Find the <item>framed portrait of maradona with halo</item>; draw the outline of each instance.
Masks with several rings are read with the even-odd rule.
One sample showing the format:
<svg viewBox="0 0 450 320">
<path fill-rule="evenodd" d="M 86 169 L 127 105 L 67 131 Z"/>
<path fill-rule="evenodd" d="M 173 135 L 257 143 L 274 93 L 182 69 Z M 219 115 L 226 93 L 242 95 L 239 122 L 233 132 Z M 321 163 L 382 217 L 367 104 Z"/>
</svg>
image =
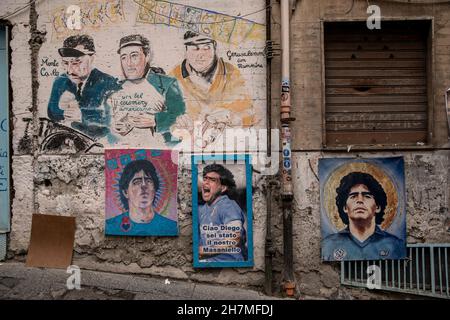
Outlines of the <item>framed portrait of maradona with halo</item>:
<svg viewBox="0 0 450 320">
<path fill-rule="evenodd" d="M 321 230 L 322 234 L 321 255 L 323 261 L 346 261 L 359 260 L 402 259 L 406 258 L 406 222 L 404 161 L 402 157 L 392 157 L 390 158 L 372 158 L 368 159 L 352 158 L 329 158 L 319 159 L 320 200 L 321 210 Z"/>
</svg>

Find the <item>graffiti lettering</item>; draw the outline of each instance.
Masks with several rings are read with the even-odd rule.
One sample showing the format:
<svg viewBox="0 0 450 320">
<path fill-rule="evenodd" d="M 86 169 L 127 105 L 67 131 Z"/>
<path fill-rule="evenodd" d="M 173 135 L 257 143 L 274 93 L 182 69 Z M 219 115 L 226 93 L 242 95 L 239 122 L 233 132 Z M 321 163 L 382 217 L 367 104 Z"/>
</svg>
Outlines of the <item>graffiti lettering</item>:
<svg viewBox="0 0 450 320">
<path fill-rule="evenodd" d="M 52 76 L 56 77 L 60 75 L 60 73 L 55 69 L 51 69 L 53 70 L 49 71 L 44 67 L 43 66 L 40 70 L 40 75 L 44 77 L 48 77 Z"/>
<path fill-rule="evenodd" d="M 68 290 L 72 290 L 76 289 L 77 290 L 81 290 L 81 271 L 79 267 L 75 265 L 70 265 L 65 272 L 71 274 L 68 278 L 66 282 L 66 287 L 67 285 Z"/>
<path fill-rule="evenodd" d="M 142 100 L 121 100 L 119 103 L 119 104 L 121 107 L 126 106 L 143 106 L 144 109 L 147 105 L 147 102 Z M 149 109 L 148 111 L 150 111 Z"/>
<path fill-rule="evenodd" d="M 229 61 L 233 59 L 237 59 L 237 63 L 238 68 L 242 69 L 251 68 L 264 68 L 264 64 L 256 62 L 255 61 L 251 62 L 247 62 L 248 57 L 254 58 L 259 57 L 263 57 L 265 52 L 261 51 L 253 51 L 249 50 L 244 52 L 236 52 L 229 50 L 226 54 L 228 58 Z"/>
<path fill-rule="evenodd" d="M 58 67 L 59 65 L 59 64 L 56 59 L 51 60 L 50 61 L 48 57 L 44 57 L 41 62 L 41 66 L 49 66 Z"/>
<path fill-rule="evenodd" d="M 366 272 L 369 277 L 368 276 L 367 282 L 366 284 L 368 289 L 381 289 L 381 269 L 376 265 L 371 265 L 367 267 Z"/>
<path fill-rule="evenodd" d="M 72 5 L 66 8 L 65 6 L 56 8 L 52 12 L 51 19 L 54 31 L 53 35 L 56 39 L 60 39 L 76 33 L 79 30 L 84 29 L 84 30 L 102 27 L 124 21 L 125 19 L 123 8 L 123 0 L 99 0 L 97 1 L 89 1 L 80 3 L 80 6 Z"/>
<path fill-rule="evenodd" d="M 253 51 L 249 50 L 245 52 L 235 52 L 230 50 L 226 52 L 228 59 L 231 60 L 232 58 L 245 57 L 251 57 L 256 56 L 254 57 L 262 56 L 262 57 L 264 56 L 264 52 L 262 51 Z M 238 61 L 239 63 L 239 60 Z"/>
<path fill-rule="evenodd" d="M 79 6 L 75 5 L 71 5 L 67 8 L 66 13 L 68 16 L 66 22 L 67 28 L 71 30 L 81 30 L 81 9 Z"/>
<path fill-rule="evenodd" d="M 7 120 L 6 118 L 2 120 L 0 126 L 1 131 L 6 132 L 7 132 Z"/>
<path fill-rule="evenodd" d="M 154 107 L 150 106 L 147 100 L 145 100 L 144 93 L 134 93 L 134 95 L 122 95 L 117 99 L 111 99 L 112 105 L 116 110 L 121 112 L 126 111 L 146 112 L 150 113 L 154 113 L 156 112 Z"/>
<path fill-rule="evenodd" d="M 117 110 L 122 112 L 126 111 L 141 112 L 153 113 L 151 108 L 147 108 L 144 106 L 146 106 L 146 102 L 144 101 L 141 102 L 145 104 L 143 107 L 124 107 L 122 106 Z"/>
<path fill-rule="evenodd" d="M 252 155 L 252 164 L 255 169 L 263 175 L 274 175 L 278 173 L 279 169 L 279 129 L 271 129 L 271 134 L 272 138 L 270 147 L 271 151 L 271 157 L 266 156 L 267 142 L 267 129 L 233 129 L 229 128 L 224 130 L 224 134 L 220 134 L 216 140 L 219 146 L 226 146 L 226 150 L 235 150 L 248 153 Z M 193 132 L 183 129 L 179 129 L 180 133 L 182 130 L 184 138 L 181 143 L 175 146 L 173 150 L 173 156 L 172 161 L 176 163 L 179 151 L 182 154 L 192 153 L 201 154 L 205 152 L 205 154 L 218 153 L 214 148 L 206 149 L 201 148 L 202 143 L 197 141 L 197 139 L 202 139 L 203 126 L 201 122 L 195 122 Z M 217 162 L 223 161 L 218 156 Z M 187 161 L 191 159 L 189 157 Z"/>
<path fill-rule="evenodd" d="M 247 64 L 243 64 L 239 63 L 237 64 L 238 68 L 242 69 L 249 68 L 263 68 L 265 67 L 261 64 L 257 63 Z"/>
<path fill-rule="evenodd" d="M 0 147 L 0 158 L 7 158 L 8 156 L 8 152 L 6 150 L 2 150 Z"/>
<path fill-rule="evenodd" d="M 381 29 L 381 10 L 379 6 L 375 5 L 370 5 L 367 9 L 367 13 L 372 15 L 368 17 L 366 22 L 367 28 L 371 30 L 376 29 Z"/>
</svg>

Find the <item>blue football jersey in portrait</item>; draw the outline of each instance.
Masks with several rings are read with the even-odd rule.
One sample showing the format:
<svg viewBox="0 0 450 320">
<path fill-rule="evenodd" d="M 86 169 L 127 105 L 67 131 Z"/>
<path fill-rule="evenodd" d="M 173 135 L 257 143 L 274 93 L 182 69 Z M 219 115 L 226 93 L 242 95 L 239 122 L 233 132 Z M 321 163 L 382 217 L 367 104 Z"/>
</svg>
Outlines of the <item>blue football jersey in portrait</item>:
<svg viewBox="0 0 450 320">
<path fill-rule="evenodd" d="M 105 235 L 116 235 L 139 236 L 176 236 L 178 233 L 178 227 L 176 221 L 171 220 L 155 212 L 154 218 L 148 223 L 137 223 L 131 220 L 129 216 L 129 212 L 125 212 L 117 216 L 106 220 Z"/>
<path fill-rule="evenodd" d="M 206 204 L 199 206 L 199 220 L 200 242 L 200 246 L 202 246 L 204 251 L 210 249 L 212 253 L 218 246 L 211 245 L 211 243 L 233 241 L 233 239 L 214 237 L 208 237 L 208 235 L 215 234 L 230 234 L 227 229 L 227 224 L 233 221 L 240 221 L 242 226 L 241 233 L 240 245 L 234 248 L 227 249 L 227 253 L 211 254 L 206 258 L 200 260 L 209 262 L 218 261 L 245 261 L 247 252 L 245 244 L 246 240 L 246 232 L 244 227 L 245 217 L 244 213 L 237 203 L 226 195 L 221 195 L 212 205 Z M 210 230 L 217 230 L 217 232 L 214 231 L 210 232 Z"/>
</svg>

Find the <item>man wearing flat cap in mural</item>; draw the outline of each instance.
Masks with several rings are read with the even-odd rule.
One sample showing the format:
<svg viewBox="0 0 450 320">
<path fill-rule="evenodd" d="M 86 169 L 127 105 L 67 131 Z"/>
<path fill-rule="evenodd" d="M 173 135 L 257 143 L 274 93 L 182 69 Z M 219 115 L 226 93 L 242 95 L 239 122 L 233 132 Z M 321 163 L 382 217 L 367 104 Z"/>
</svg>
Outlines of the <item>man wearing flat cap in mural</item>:
<svg viewBox="0 0 450 320">
<path fill-rule="evenodd" d="M 62 59 L 62 63 L 66 72 L 55 79 L 52 89 L 48 105 L 48 116 L 51 120 L 59 122 L 69 122 L 72 127 L 94 138 L 105 136 L 109 131 L 108 127 L 110 119 L 110 114 L 103 107 L 103 103 L 106 96 L 111 92 L 119 89 L 116 78 L 104 73 L 93 67 L 95 52 L 94 40 L 88 35 L 75 35 L 69 37 L 64 40 L 63 45 L 58 51 Z"/>
<path fill-rule="evenodd" d="M 322 240 L 322 259 L 327 261 L 340 260 L 367 260 L 390 259 L 400 259 L 405 258 L 406 252 L 406 247 L 404 241 L 389 233 L 381 229 L 380 226 L 384 219 L 385 210 L 387 205 L 387 197 L 383 188 L 377 180 L 371 175 L 367 173 L 357 172 L 351 172 L 342 178 L 337 189 L 336 204 L 341 219 L 347 227 L 339 232 L 330 235 Z"/>
<path fill-rule="evenodd" d="M 193 121 L 202 121 L 204 129 L 222 127 L 249 127 L 255 124 L 252 101 L 245 87 L 245 82 L 238 69 L 231 64 L 218 57 L 217 52 L 217 42 L 211 38 L 188 30 L 184 35 L 185 57 L 181 64 L 174 68 L 170 73 L 180 81 L 187 107 L 187 113 Z"/>
<path fill-rule="evenodd" d="M 121 82 L 121 90 L 113 94 L 108 101 L 113 110 L 113 116 L 112 131 L 121 136 L 127 136 L 133 129 L 141 130 L 149 136 L 157 134 L 162 136 L 162 142 L 168 145 L 174 144 L 178 141 L 172 137 L 171 130 L 179 116 L 185 114 L 185 105 L 181 91 L 175 78 L 166 75 L 162 69 L 150 65 L 151 54 L 149 40 L 141 35 L 137 34 L 121 37 L 118 52 L 120 57 L 121 67 L 124 78 Z"/>
</svg>

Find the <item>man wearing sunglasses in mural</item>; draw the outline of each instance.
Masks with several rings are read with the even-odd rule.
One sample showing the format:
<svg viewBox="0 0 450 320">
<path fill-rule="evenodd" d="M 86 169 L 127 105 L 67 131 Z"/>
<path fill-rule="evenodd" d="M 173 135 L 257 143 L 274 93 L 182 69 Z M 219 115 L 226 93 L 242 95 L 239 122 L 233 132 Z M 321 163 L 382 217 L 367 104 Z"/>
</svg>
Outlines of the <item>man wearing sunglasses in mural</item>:
<svg viewBox="0 0 450 320">
<path fill-rule="evenodd" d="M 174 128 L 177 118 L 185 113 L 185 104 L 177 79 L 166 75 L 162 69 L 150 65 L 150 41 L 140 34 L 121 37 L 118 52 L 124 78 L 121 82 L 121 90 L 113 94 L 107 101 L 112 108 L 113 117 L 112 126 L 112 131 L 120 137 L 126 136 L 133 130 L 133 139 L 138 131 L 159 140 L 162 144 L 174 145 L 178 140 L 172 137 L 171 132 Z"/>
<path fill-rule="evenodd" d="M 164 236 L 172 236 L 177 235 L 178 231 L 176 222 L 165 217 L 155 211 L 156 200 L 156 196 L 161 186 L 155 167 L 149 160 L 136 160 L 127 164 L 124 169 L 119 181 L 119 185 L 120 199 L 123 207 L 126 211 L 118 216 L 111 218 L 106 221 L 106 228 L 105 233 L 108 235 L 120 235 L 143 236 L 155 235 Z"/>
<path fill-rule="evenodd" d="M 188 30 L 184 35 L 185 59 L 169 73 L 180 81 L 186 103 L 187 113 L 193 123 L 202 122 L 203 147 L 213 142 L 216 137 L 227 127 L 250 127 L 256 123 L 251 99 L 246 89 L 245 81 L 236 67 L 217 56 L 217 42 L 211 38 Z"/>
<path fill-rule="evenodd" d="M 384 219 L 385 210 L 387 205 L 387 197 L 385 191 L 377 180 L 371 175 L 367 173 L 357 172 L 352 172 L 342 178 L 337 189 L 336 203 L 340 218 L 347 227 L 339 232 L 328 236 L 322 240 L 322 259 L 327 261 L 340 260 L 367 260 L 390 259 L 401 259 L 406 257 L 406 247 L 404 241 L 389 233 L 381 229 L 380 225 Z"/>
<path fill-rule="evenodd" d="M 247 256 L 246 239 L 246 231 L 244 227 L 245 219 L 244 213 L 235 200 L 230 199 L 230 195 L 233 193 L 236 186 L 233 174 L 223 166 L 218 164 L 209 164 L 203 170 L 203 181 L 201 189 L 202 198 L 205 203 L 199 206 L 198 215 L 200 237 L 199 254 L 199 259 L 201 262 L 224 261 L 245 261 Z"/>
<path fill-rule="evenodd" d="M 105 137 L 109 131 L 108 125 L 109 119 L 109 114 L 103 107 L 103 103 L 106 96 L 111 92 L 120 89 L 115 78 L 100 71 L 93 67 L 95 52 L 94 40 L 88 35 L 75 35 L 69 37 L 64 40 L 63 45 L 58 51 L 62 59 L 62 63 L 66 72 L 54 80 L 47 111 L 50 119 L 57 122 L 63 122 L 93 138 Z"/>
</svg>

